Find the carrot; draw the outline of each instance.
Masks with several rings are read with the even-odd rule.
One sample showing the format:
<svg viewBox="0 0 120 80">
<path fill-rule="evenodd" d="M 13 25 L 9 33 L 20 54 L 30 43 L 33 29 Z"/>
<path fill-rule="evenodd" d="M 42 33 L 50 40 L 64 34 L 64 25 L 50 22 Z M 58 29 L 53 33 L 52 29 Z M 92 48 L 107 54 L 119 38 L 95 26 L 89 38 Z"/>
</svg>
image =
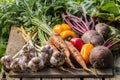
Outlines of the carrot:
<svg viewBox="0 0 120 80">
<path fill-rule="evenodd" d="M 62 53 L 65 55 L 65 60 L 68 66 L 74 69 L 75 69 L 75 68 L 71 61 L 69 57 L 70 57 L 70 53 L 67 47 L 67 46 L 64 41 L 60 36 L 59 34 L 53 34 L 50 36 L 50 40 L 61 52 Z"/>
<path fill-rule="evenodd" d="M 65 42 L 67 46 L 70 51 L 71 56 L 82 66 L 84 70 L 94 73 L 93 71 L 88 68 L 87 68 L 86 64 L 81 55 L 80 53 L 79 55 L 79 51 L 68 41 L 65 41 Z"/>
</svg>

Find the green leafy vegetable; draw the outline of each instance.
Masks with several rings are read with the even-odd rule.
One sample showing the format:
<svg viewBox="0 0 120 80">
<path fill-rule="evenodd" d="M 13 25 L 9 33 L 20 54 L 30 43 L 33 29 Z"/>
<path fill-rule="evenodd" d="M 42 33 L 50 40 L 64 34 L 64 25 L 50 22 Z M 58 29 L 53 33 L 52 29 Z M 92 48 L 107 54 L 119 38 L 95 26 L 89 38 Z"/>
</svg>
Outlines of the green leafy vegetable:
<svg viewBox="0 0 120 80">
<path fill-rule="evenodd" d="M 119 9 L 116 5 L 115 2 L 111 1 L 102 6 L 101 7 L 102 10 L 107 12 L 112 13 L 116 15 L 119 15 L 120 14 Z"/>
</svg>

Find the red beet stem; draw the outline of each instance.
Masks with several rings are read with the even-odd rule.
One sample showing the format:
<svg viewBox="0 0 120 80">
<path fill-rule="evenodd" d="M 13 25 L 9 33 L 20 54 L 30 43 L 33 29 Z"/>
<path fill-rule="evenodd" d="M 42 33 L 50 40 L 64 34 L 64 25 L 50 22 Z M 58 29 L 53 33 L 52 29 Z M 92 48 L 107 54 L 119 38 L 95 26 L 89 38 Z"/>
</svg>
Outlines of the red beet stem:
<svg viewBox="0 0 120 80">
<path fill-rule="evenodd" d="M 107 46 L 110 45 L 110 44 L 112 41 L 114 37 L 115 39 L 116 35 L 114 35 L 108 39 L 107 38 L 107 42 L 106 40 L 104 44 L 103 45 L 103 46 Z"/>
<path fill-rule="evenodd" d="M 92 17 L 89 18 L 91 18 L 92 28 L 90 29 L 94 30 L 95 26 L 95 25 L 94 21 Z"/>
<path fill-rule="evenodd" d="M 73 22 L 72 21 L 73 25 L 73 28 L 78 31 L 82 33 L 83 35 L 84 31 L 82 30 L 81 29 L 81 28 Z"/>
<path fill-rule="evenodd" d="M 95 26 L 94 21 L 92 17 L 90 17 L 90 20 L 87 19 L 86 11 L 85 8 L 82 5 L 80 5 L 82 9 L 83 12 L 82 15 L 83 15 L 83 17 L 84 17 L 85 21 L 89 29 L 92 29 L 93 30 Z M 90 28 L 90 24 L 92 27 Z M 92 24 L 92 25 L 91 24 Z"/>
<path fill-rule="evenodd" d="M 87 16 L 86 15 L 86 11 L 83 7 L 82 4 L 81 6 L 83 13 L 82 14 L 84 18 L 86 23 L 88 23 Z"/>
<path fill-rule="evenodd" d="M 80 22 L 78 23 L 83 23 L 80 25 L 84 25 L 83 26 L 86 30 L 86 31 L 90 30 L 83 20 L 82 19 L 72 15 L 68 16 L 70 15 L 66 15 L 71 18 L 76 19 Z"/>
<path fill-rule="evenodd" d="M 77 26 L 79 27 L 77 28 L 80 28 L 83 32 L 83 33 L 87 31 L 81 26 L 84 26 L 74 21 L 72 21 L 73 24 Z"/>
<path fill-rule="evenodd" d="M 86 29 L 83 28 L 84 24 L 81 23 L 81 25 L 78 21 L 77 23 L 76 20 L 71 21 L 76 23 L 74 24 L 78 24 L 76 26 L 78 25 L 79 28 L 83 30 L 82 31 L 86 32 Z M 66 11 L 67 15 L 72 16 L 68 11 Z"/>
<path fill-rule="evenodd" d="M 64 14 L 62 14 L 63 19 L 66 21 L 75 32 L 80 34 L 80 35 L 84 33 L 84 31 L 83 31 L 78 28 L 76 27 L 78 26 L 75 26 L 71 23 L 69 19 L 66 19 L 67 16 Z"/>
<path fill-rule="evenodd" d="M 120 44 L 120 40 L 116 42 L 108 46 L 107 46 L 110 50 L 117 45 Z"/>
</svg>

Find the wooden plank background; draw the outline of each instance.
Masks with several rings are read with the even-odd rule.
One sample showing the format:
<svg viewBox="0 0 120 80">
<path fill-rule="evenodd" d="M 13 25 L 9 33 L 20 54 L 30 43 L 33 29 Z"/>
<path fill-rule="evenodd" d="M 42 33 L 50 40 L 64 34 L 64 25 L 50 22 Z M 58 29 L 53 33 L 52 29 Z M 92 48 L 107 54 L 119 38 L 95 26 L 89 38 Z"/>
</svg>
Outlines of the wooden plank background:
<svg viewBox="0 0 120 80">
<path fill-rule="evenodd" d="M 8 75 L 6 72 L 7 78 L 7 80 L 120 80 L 120 54 L 116 56 L 114 62 L 115 64 L 114 65 L 115 67 L 113 71 L 114 71 L 114 77 L 107 77 L 103 78 L 105 77 L 95 78 L 87 78 L 84 76 L 85 77 L 81 76 L 73 78 L 21 78 L 23 77 L 19 78 L 12 78 L 8 77 Z M 6 51 L 6 55 L 10 54 L 13 55 L 15 54 L 13 53 L 17 53 L 22 47 L 25 43 L 23 38 L 20 36 L 22 34 L 17 31 L 15 26 L 13 26 L 11 30 L 9 39 L 8 44 Z M 19 43 L 19 47 L 18 45 Z"/>
</svg>

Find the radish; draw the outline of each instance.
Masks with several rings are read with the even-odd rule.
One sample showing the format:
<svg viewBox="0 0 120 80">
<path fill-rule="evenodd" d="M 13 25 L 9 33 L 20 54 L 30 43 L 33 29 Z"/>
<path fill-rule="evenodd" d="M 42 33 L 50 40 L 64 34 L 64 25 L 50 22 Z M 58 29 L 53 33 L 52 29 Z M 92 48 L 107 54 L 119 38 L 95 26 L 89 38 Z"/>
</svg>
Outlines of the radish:
<svg viewBox="0 0 120 80">
<path fill-rule="evenodd" d="M 111 51 L 112 48 L 116 46 L 116 45 L 120 43 L 120 40 L 114 43 L 112 43 L 112 39 L 116 36 L 112 36 L 114 37 L 109 38 L 103 45 L 94 47 L 92 50 L 91 50 L 89 59 L 91 64 L 92 64 L 93 67 L 98 68 L 104 68 L 111 67 L 113 62 L 113 55 Z"/>
<path fill-rule="evenodd" d="M 90 16 L 89 21 L 85 16 L 87 14 L 84 14 L 84 16 L 85 21 L 82 20 L 82 19 L 75 16 L 67 12 L 67 14 L 62 14 L 63 19 L 67 22 L 66 23 L 70 25 L 70 26 L 73 30 L 75 32 L 79 35 L 80 35 L 82 39 L 84 42 L 85 43 L 91 43 L 95 46 L 102 45 L 104 42 L 104 38 L 96 31 L 94 29 L 95 25 L 94 27 L 94 22 L 92 18 Z"/>
</svg>

